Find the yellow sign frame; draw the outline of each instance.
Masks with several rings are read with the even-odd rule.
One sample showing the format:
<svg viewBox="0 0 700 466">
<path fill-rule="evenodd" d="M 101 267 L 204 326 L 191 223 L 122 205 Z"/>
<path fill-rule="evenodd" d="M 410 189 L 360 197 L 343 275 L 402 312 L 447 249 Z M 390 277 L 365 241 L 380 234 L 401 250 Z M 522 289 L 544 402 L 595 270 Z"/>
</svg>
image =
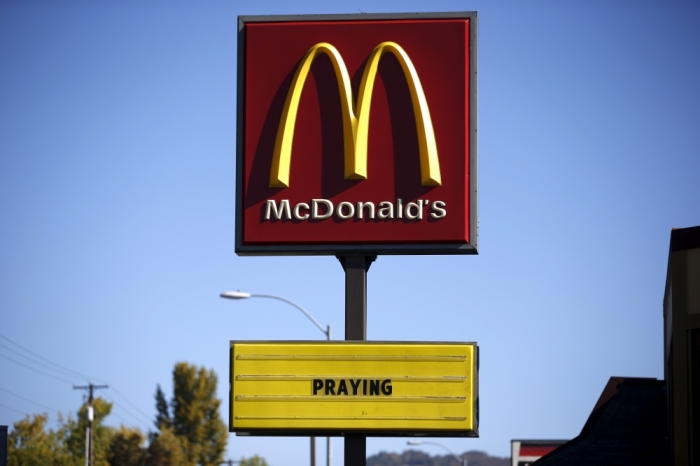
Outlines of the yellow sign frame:
<svg viewBox="0 0 700 466">
<path fill-rule="evenodd" d="M 232 341 L 230 347 L 230 393 L 229 430 L 240 435 L 328 435 L 359 434 L 370 436 L 411 436 L 478 437 L 478 346 L 474 343 L 389 342 L 335 341 L 330 342 L 308 341 L 286 342 Z"/>
</svg>

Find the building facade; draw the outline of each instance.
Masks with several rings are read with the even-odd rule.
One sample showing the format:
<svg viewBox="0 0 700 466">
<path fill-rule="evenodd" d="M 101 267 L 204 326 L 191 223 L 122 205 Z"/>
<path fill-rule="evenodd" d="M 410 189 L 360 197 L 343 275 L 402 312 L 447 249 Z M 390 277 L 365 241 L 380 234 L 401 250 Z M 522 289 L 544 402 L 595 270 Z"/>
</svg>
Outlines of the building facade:
<svg viewBox="0 0 700 466">
<path fill-rule="evenodd" d="M 664 326 L 664 374 L 667 385 L 668 430 L 671 441 L 671 462 L 675 465 L 700 465 L 700 226 L 690 228 L 674 229 L 671 234 L 670 248 L 665 293 L 663 304 Z"/>
</svg>

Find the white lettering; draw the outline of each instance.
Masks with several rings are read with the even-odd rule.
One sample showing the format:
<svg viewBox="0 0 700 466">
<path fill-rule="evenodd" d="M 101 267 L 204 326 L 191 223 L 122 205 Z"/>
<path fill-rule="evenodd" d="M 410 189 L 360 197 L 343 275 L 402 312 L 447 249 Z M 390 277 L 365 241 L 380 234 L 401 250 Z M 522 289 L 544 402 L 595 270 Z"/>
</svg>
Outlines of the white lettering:
<svg viewBox="0 0 700 466">
<path fill-rule="evenodd" d="M 363 208 L 368 207 L 369 207 L 369 213 L 368 218 L 370 219 L 374 219 L 375 215 L 375 206 L 373 202 L 358 202 L 357 205 L 357 215 L 359 219 L 363 219 Z"/>
<path fill-rule="evenodd" d="M 279 220 L 285 213 L 287 219 L 291 219 L 291 214 L 289 200 L 285 199 L 280 201 L 279 209 L 274 200 L 267 200 L 266 211 L 265 216 L 265 220 L 270 220 L 271 211 L 275 218 Z"/>
<path fill-rule="evenodd" d="M 289 220 L 293 219 L 301 221 L 308 220 L 324 220 L 330 218 L 334 215 L 341 220 L 347 220 L 351 218 L 373 220 L 377 218 L 382 220 L 406 218 L 410 220 L 423 220 L 424 216 L 429 214 L 431 218 L 438 219 L 446 217 L 446 202 L 438 200 L 431 203 L 427 200 L 420 199 L 404 204 L 402 199 L 397 198 L 395 203 L 384 201 L 377 203 L 370 201 L 361 201 L 354 203 L 346 201 L 338 203 L 337 208 L 332 201 L 325 199 L 312 199 L 310 203 L 300 202 L 292 207 L 288 199 L 276 200 L 268 199 L 265 206 L 264 220 Z"/>
<path fill-rule="evenodd" d="M 412 220 L 419 219 L 423 219 L 423 213 L 422 208 L 423 204 L 421 200 L 418 200 L 418 202 L 410 202 L 406 204 L 405 213 L 407 218 Z M 412 209 L 416 210 L 412 213 Z"/>
<path fill-rule="evenodd" d="M 330 217 L 333 213 L 334 209 L 334 205 L 330 200 L 322 199 L 312 199 L 312 207 L 311 218 L 315 220 L 322 220 Z M 326 208 L 326 214 L 320 214 L 318 208 L 319 204 L 325 204 Z"/>
<path fill-rule="evenodd" d="M 393 219 L 394 217 L 394 205 L 390 202 L 384 201 L 379 203 L 379 209 L 377 214 L 378 218 L 383 219 L 388 219 L 386 218 Z"/>
<path fill-rule="evenodd" d="M 348 219 L 354 216 L 355 212 L 355 209 L 353 204 L 349 202 L 343 202 L 339 203 L 336 211 L 336 215 L 340 218 L 344 220 Z M 343 213 L 343 208 L 347 206 L 348 213 L 346 214 Z"/>
<path fill-rule="evenodd" d="M 300 209 L 306 209 L 308 212 L 309 206 L 309 205 L 305 203 L 300 203 L 295 206 L 293 211 L 294 215 L 294 218 L 298 220 L 305 220 L 309 218 L 309 213 L 308 213 L 301 215 L 300 213 Z"/>
<path fill-rule="evenodd" d="M 438 218 L 442 218 L 446 216 L 446 210 L 444 207 L 446 206 L 445 202 L 441 201 L 437 200 L 439 201 L 434 201 L 431 207 L 431 209 L 435 211 L 435 212 L 430 213 L 431 217 L 438 219 Z"/>
</svg>

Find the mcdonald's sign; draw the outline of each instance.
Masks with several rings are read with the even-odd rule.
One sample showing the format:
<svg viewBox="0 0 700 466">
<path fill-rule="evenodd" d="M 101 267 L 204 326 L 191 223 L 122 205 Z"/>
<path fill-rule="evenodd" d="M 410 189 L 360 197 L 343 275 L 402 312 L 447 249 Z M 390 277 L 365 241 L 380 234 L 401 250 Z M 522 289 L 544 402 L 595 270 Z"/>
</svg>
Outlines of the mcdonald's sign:
<svg viewBox="0 0 700 466">
<path fill-rule="evenodd" d="M 477 13 L 436 13 L 432 14 L 277 16 L 239 17 L 238 50 L 236 252 L 243 255 L 330 254 L 357 252 L 384 254 L 477 254 L 476 63 Z"/>
</svg>

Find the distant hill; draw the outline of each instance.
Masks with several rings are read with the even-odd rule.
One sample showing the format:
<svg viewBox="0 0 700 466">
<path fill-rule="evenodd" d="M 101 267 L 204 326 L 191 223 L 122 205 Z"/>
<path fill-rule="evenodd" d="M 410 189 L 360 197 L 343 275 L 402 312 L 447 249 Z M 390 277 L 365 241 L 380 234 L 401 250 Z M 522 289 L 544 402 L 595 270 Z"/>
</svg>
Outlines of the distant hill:
<svg viewBox="0 0 700 466">
<path fill-rule="evenodd" d="M 431 456 L 421 451 L 415 450 L 406 450 L 402 454 L 382 452 L 367 458 L 367 466 L 461 466 L 459 462 L 451 455 L 442 455 Z M 461 454 L 460 456 L 468 460 L 468 466 L 510 466 L 510 459 L 508 458 L 490 456 L 484 452 L 472 450 Z"/>
</svg>

